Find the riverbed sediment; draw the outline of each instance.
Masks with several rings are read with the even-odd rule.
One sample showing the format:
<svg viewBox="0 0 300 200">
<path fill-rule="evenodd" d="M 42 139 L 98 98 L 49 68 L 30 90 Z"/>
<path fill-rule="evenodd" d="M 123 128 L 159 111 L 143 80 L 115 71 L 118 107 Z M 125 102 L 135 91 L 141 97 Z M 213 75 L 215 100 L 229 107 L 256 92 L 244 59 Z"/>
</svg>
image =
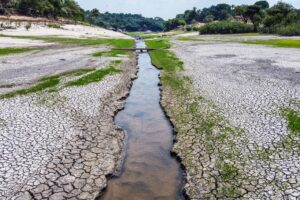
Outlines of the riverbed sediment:
<svg viewBox="0 0 300 200">
<path fill-rule="evenodd" d="M 211 41 L 206 41 L 209 36 L 205 36 L 202 42 L 189 41 L 185 42 L 175 40 L 172 50 L 184 63 L 185 71 L 178 75 L 187 80 L 187 85 L 191 84 L 190 92 L 186 94 L 176 93 L 171 88 L 163 86 L 162 103 L 174 124 L 177 133 L 174 150 L 182 160 L 187 172 L 187 182 L 185 188 L 187 193 L 191 199 L 230 199 L 234 198 L 249 199 L 296 199 L 300 196 L 299 179 L 299 150 L 291 143 L 286 143 L 286 137 L 290 137 L 287 122 L 281 113 L 281 109 L 288 108 L 299 109 L 292 102 L 299 102 L 299 59 L 295 55 L 299 54 L 299 49 L 269 47 L 240 44 L 239 40 L 235 42 L 229 41 L 215 41 L 213 35 Z M 297 137 L 291 140 L 298 141 Z M 241 41 L 246 39 L 241 36 Z"/>
<path fill-rule="evenodd" d="M 136 72 L 136 60 L 135 55 L 115 57 L 93 57 L 92 53 L 109 50 L 110 47 L 101 45 L 87 46 L 51 44 L 41 42 L 42 49 L 35 44 L 34 40 L 27 39 L 11 38 L 8 47 L 15 43 L 17 47 L 29 46 L 38 48 L 32 51 L 4 56 L 0 56 L 0 134 L 0 199 L 18 199 L 22 200 L 31 199 L 95 199 L 100 195 L 102 190 L 106 187 L 108 177 L 119 170 L 123 156 L 125 133 L 114 122 L 114 117 L 117 111 L 123 108 L 125 98 L 128 94 Z M 112 67 L 119 70 L 104 76 L 102 80 L 79 86 L 68 86 L 68 83 Z M 115 36 L 122 35 L 103 29 L 99 30 L 96 34 L 104 32 L 107 36 L 111 35 Z M 72 28 L 64 34 L 75 34 Z M 11 96 L 4 95 L 15 91 L 20 91 Z M 38 25 L 32 31 L 41 30 Z M 23 32 L 20 27 L 16 34 Z M 1 38 L 1 42 L 5 42 L 5 38 Z M 84 32 L 84 26 L 79 27 Z"/>
</svg>

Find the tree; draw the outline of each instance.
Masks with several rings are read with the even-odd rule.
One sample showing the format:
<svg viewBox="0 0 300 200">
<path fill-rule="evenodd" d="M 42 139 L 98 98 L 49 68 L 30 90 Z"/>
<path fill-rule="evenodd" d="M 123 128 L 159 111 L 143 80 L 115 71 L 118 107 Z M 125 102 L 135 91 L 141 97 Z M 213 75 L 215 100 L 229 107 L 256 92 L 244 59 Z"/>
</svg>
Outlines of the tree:
<svg viewBox="0 0 300 200">
<path fill-rule="evenodd" d="M 213 15 L 209 15 L 205 17 L 204 21 L 205 23 L 209 23 L 214 21 L 214 16 Z"/>
<path fill-rule="evenodd" d="M 242 17 L 243 20 L 246 24 L 248 21 L 248 16 L 246 14 L 248 7 L 249 6 L 243 5 L 239 6 L 236 6 L 234 10 L 235 15 Z"/>
<path fill-rule="evenodd" d="M 269 28 L 280 24 L 285 25 L 296 22 L 299 18 L 297 12 L 297 10 L 295 9 L 289 4 L 281 2 L 280 2 L 268 9 L 267 10 L 267 16 L 264 21 L 264 25 Z"/>
<path fill-rule="evenodd" d="M 244 16 L 246 19 L 250 19 L 251 21 L 254 25 L 254 31 L 256 31 L 262 21 L 264 17 L 264 12 L 262 8 L 260 6 L 256 5 L 251 5 L 246 7 L 246 13 L 245 11 Z"/>
<path fill-rule="evenodd" d="M 260 6 L 262 9 L 268 9 L 269 7 L 269 3 L 267 1 L 263 0 L 256 2 L 254 5 Z"/>
<path fill-rule="evenodd" d="M 184 20 L 174 19 L 170 19 L 169 21 L 168 19 L 165 23 L 165 31 L 168 31 L 178 28 L 179 26 L 183 26 L 187 24 L 186 23 Z"/>
</svg>

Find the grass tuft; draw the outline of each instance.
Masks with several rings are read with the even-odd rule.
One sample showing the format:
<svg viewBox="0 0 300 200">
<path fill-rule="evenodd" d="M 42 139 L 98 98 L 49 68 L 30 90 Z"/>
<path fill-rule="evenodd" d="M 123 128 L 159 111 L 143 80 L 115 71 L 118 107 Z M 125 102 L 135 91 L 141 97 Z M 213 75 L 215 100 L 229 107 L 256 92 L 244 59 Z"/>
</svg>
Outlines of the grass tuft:
<svg viewBox="0 0 300 200">
<path fill-rule="evenodd" d="M 98 82 L 102 80 L 106 75 L 108 75 L 120 72 L 123 70 L 119 69 L 118 69 L 112 66 L 110 66 L 110 67 L 98 70 L 80 78 L 80 79 L 72 81 L 69 82 L 64 85 L 68 87 L 75 86 L 81 86 L 89 84 L 94 82 Z"/>
<path fill-rule="evenodd" d="M 11 54 L 23 53 L 25 52 L 35 50 L 31 48 L 14 48 L 8 47 L 10 48 L 0 48 L 0 56 Z"/>
<path fill-rule="evenodd" d="M 39 92 L 49 88 L 52 88 L 58 85 L 60 81 L 59 79 L 55 77 L 50 77 L 52 78 L 48 78 L 43 81 L 32 87 L 27 89 L 23 89 L 8 93 L 1 95 L 0 94 L 0 99 L 9 98 L 11 98 L 20 95 L 24 95 Z"/>
<path fill-rule="evenodd" d="M 37 84 L 31 87 L 26 89 L 22 89 L 11 92 L 1 95 L 0 94 L 0 99 L 11 98 L 20 95 L 24 95 L 28 94 L 35 93 L 48 89 L 48 92 L 53 92 L 57 91 L 55 87 L 56 86 L 60 83 L 60 79 L 63 77 L 72 76 L 80 76 L 87 73 L 94 71 L 94 69 L 75 69 L 75 70 L 64 72 L 56 75 L 44 77 L 40 79 L 39 79 Z"/>
<path fill-rule="evenodd" d="M 128 55 L 129 53 L 128 51 L 122 50 L 110 50 L 112 51 L 99 52 L 93 53 L 92 56 L 97 57 L 103 57 L 101 56 L 108 57 L 118 57 L 120 55 Z"/>
<path fill-rule="evenodd" d="M 171 45 L 168 39 L 166 38 L 162 39 L 150 39 L 145 41 L 147 45 L 148 48 L 152 48 L 157 49 L 161 48 L 162 49 L 167 49 L 171 47 Z"/>
<path fill-rule="evenodd" d="M 284 110 L 283 111 L 283 115 L 286 119 L 287 120 L 289 129 L 294 133 L 298 133 L 300 137 L 300 114 L 295 111 L 291 109 L 286 109 Z"/>
<path fill-rule="evenodd" d="M 191 37 L 180 37 L 176 38 L 176 40 L 183 41 L 206 41 L 204 40 L 199 38 Z"/>
<path fill-rule="evenodd" d="M 84 46 L 103 45 L 110 45 L 116 48 L 130 48 L 134 46 L 135 42 L 133 39 L 117 39 L 97 38 L 66 38 L 62 37 L 46 36 L 18 36 L 0 35 L 0 37 L 9 37 L 23 39 L 41 40 L 47 42 L 54 43 L 58 43 L 64 45 L 75 45 Z"/>
</svg>

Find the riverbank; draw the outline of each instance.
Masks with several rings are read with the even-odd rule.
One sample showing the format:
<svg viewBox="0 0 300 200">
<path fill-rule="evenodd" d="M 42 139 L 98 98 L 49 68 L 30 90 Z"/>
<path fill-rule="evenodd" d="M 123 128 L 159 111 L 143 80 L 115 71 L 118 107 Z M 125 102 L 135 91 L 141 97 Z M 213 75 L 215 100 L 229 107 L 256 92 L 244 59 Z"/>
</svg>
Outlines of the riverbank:
<svg viewBox="0 0 300 200">
<path fill-rule="evenodd" d="M 176 57 L 171 52 L 151 52 L 153 62 L 162 69 L 162 104 L 174 124 L 176 133 L 176 142 L 173 150 L 180 158 L 186 169 L 187 175 L 186 192 L 190 199 L 247 198 L 273 198 L 277 199 L 288 198 L 292 199 L 298 197 L 299 186 L 298 182 L 299 176 L 298 168 L 299 158 L 297 147 L 292 141 L 297 141 L 297 137 L 291 131 L 285 117 L 279 113 L 282 108 L 295 109 L 300 112 L 293 102 L 299 101 L 299 79 L 298 68 L 296 59 L 297 49 L 290 49 L 248 45 L 241 44 L 236 40 L 232 43 L 233 36 L 225 37 L 225 41 L 215 40 L 207 41 L 208 36 L 182 40 L 175 39 L 171 50 L 176 53 Z M 182 64 L 177 57 L 183 61 L 184 71 L 180 69 Z M 244 41 L 243 36 L 238 36 Z M 251 39 L 256 40 L 252 35 Z M 226 39 L 231 38 L 231 42 Z"/>
<path fill-rule="evenodd" d="M 106 30 L 111 36 L 104 38 L 86 38 L 72 33 L 73 37 L 67 39 L 61 38 L 76 30 L 69 30 L 66 34 L 48 37 L 33 36 L 15 37 L 19 31 L 11 36 L 0 37 L 0 41 L 6 42 L 8 48 L 15 44 L 14 48 L 29 47 L 29 51 L 15 53 L 8 51 L 8 55 L 0 56 L 0 123 L 1 141 L 0 174 L 1 178 L 0 193 L 1 199 L 64 199 L 68 198 L 83 199 L 96 199 L 107 185 L 107 178 L 119 170 L 123 155 L 125 133 L 116 126 L 114 122 L 115 113 L 123 107 L 124 99 L 128 94 L 136 72 L 136 59 L 134 54 L 123 53 L 97 57 L 95 53 L 111 51 L 113 45 L 131 45 L 135 42 L 124 39 L 129 37 L 114 38 L 116 34 Z M 6 41 L 9 37 L 9 45 Z M 37 41 L 41 45 L 36 45 Z"/>
</svg>

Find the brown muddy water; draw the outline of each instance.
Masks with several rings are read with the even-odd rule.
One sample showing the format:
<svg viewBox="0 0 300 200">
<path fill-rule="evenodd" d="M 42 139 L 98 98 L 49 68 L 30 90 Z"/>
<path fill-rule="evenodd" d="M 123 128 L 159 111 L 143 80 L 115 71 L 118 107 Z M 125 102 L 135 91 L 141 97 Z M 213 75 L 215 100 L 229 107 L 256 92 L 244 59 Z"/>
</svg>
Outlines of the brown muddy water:
<svg viewBox="0 0 300 200">
<path fill-rule="evenodd" d="M 138 77 L 134 82 L 129 96 L 126 101 L 125 109 L 117 114 L 115 121 L 117 125 L 126 131 L 128 135 L 126 157 L 120 175 L 114 177 L 108 182 L 108 186 L 101 200 L 184 200 L 182 193 L 183 175 L 180 165 L 170 153 L 173 143 L 173 130 L 169 121 L 166 117 L 160 105 L 159 76 L 159 71 L 151 63 L 150 57 L 148 53 L 140 53 L 138 56 L 138 66 L 139 68 Z M 146 47 L 143 41 L 137 41 L 137 47 Z"/>
</svg>

